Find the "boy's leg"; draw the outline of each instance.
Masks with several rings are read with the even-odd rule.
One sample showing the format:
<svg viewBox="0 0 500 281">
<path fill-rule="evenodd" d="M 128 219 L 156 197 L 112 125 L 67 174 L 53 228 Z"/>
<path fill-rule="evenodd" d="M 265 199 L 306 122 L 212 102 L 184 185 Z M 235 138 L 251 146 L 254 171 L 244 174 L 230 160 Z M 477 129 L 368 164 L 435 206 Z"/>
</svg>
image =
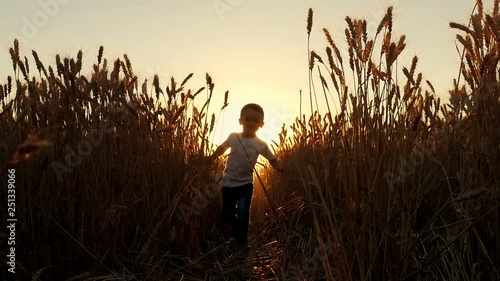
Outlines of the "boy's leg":
<svg viewBox="0 0 500 281">
<path fill-rule="evenodd" d="M 225 187 L 223 188 L 222 189 L 222 203 L 221 218 L 224 223 L 226 223 L 230 224 L 233 229 L 236 221 L 236 211 L 237 213 L 236 205 L 238 198 L 234 188 L 231 188 Z"/>
<path fill-rule="evenodd" d="M 237 218 L 236 228 L 234 233 L 235 237 L 239 243 L 244 244 L 248 244 L 248 232 L 250 216 L 250 210 L 253 191 L 253 184 L 248 184 L 237 188 L 239 189 L 238 203 Z"/>
</svg>

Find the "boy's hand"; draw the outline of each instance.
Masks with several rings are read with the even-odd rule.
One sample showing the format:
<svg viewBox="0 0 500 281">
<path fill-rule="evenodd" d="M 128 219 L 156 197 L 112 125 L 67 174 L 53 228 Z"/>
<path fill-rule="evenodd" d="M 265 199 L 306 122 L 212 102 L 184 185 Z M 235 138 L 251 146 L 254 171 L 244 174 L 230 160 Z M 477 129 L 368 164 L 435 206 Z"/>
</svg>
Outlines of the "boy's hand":
<svg viewBox="0 0 500 281">
<path fill-rule="evenodd" d="M 283 167 L 279 161 L 275 159 L 271 161 L 271 164 L 275 170 L 281 173 L 285 172 L 284 171 Z"/>
<path fill-rule="evenodd" d="M 284 173 L 284 171 L 283 167 L 279 166 L 281 167 L 276 168 L 276 172 L 277 171 L 281 173 Z"/>
<path fill-rule="evenodd" d="M 195 157 L 190 160 L 189 163 L 190 166 L 199 168 L 204 169 L 210 167 L 213 162 L 213 158 L 205 156 L 198 156 L 200 157 Z"/>
<path fill-rule="evenodd" d="M 205 156 L 200 158 L 200 162 L 199 164 L 205 167 L 210 166 L 213 162 L 214 161 L 213 157 L 209 156 Z"/>
</svg>

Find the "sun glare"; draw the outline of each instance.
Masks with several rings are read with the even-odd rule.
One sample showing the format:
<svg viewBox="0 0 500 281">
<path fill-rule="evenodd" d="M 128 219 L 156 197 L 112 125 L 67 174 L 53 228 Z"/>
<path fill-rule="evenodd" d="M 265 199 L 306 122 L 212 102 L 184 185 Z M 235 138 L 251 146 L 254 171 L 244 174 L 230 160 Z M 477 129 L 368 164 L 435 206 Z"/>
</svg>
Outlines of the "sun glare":
<svg viewBox="0 0 500 281">
<path fill-rule="evenodd" d="M 226 140 L 229 135 L 234 132 L 242 132 L 242 127 L 239 123 L 240 112 L 240 108 L 233 107 L 231 108 L 228 107 L 219 117 L 212 138 L 215 146 L 219 145 Z M 257 136 L 271 147 L 273 142 L 279 143 L 279 135 L 283 123 L 288 123 L 288 121 L 275 112 L 279 112 L 271 107 L 266 107 L 265 110 L 264 126 L 257 131 Z"/>
</svg>

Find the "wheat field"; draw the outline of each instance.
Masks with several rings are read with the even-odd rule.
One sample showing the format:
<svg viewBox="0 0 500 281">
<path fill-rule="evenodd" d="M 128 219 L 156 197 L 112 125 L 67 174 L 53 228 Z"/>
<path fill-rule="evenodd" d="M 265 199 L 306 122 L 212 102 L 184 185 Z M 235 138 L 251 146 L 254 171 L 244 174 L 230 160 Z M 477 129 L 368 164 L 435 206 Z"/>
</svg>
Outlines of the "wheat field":
<svg viewBox="0 0 500 281">
<path fill-rule="evenodd" d="M 128 55 L 110 61 L 101 46 L 91 69 L 84 70 L 81 50 L 74 58 L 57 56 L 51 65 L 43 64 L 36 52 L 25 55 L 16 39 L 10 49 L 13 72 L 0 87 L 0 172 L 3 184 L 8 169 L 16 170 L 17 258 L 17 277 L 24 280 L 500 280 L 500 71 L 500 24 L 499 1 L 494 1 L 491 11 L 478 0 L 468 23 L 449 23 L 456 36 L 461 64 L 449 93 L 436 93 L 432 84 L 418 70 L 418 57 L 409 62 L 399 59 L 406 46 L 405 35 L 394 39 L 392 6 L 388 8 L 374 34 L 368 34 L 367 20 L 345 17 L 345 48 L 335 42 L 326 28 L 321 35 L 312 33 L 314 12 L 309 10 L 306 22 L 307 36 L 324 36 L 326 44 L 324 50 L 309 50 L 309 97 L 294 122 L 283 127 L 274 148 L 285 169 L 284 175 L 265 167 L 256 174 L 250 233 L 251 252 L 240 256 L 223 240 L 216 223 L 221 201 L 216 175 L 224 168 L 222 159 L 210 166 L 201 165 L 199 160 L 217 147 L 210 138 L 230 101 L 230 93 L 225 91 L 223 104 L 211 104 L 215 83 L 207 73 L 205 86 L 190 88 L 192 73 L 179 82 L 173 78 L 162 85 L 158 76 L 140 78 L 135 75 Z M 327 112 L 319 112 L 318 101 L 327 105 Z M 0 196 L 7 199 L 7 190 L 1 186 Z M 7 214 L 1 211 L 0 220 L 7 221 Z M 2 263 L 9 261 L 3 254 Z"/>
</svg>

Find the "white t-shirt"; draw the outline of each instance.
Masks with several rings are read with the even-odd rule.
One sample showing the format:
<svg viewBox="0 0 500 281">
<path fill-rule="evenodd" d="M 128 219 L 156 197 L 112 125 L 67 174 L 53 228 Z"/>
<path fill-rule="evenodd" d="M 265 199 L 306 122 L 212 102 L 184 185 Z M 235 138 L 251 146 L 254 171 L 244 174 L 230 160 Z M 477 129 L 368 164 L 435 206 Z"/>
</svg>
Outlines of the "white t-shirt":
<svg viewBox="0 0 500 281">
<path fill-rule="evenodd" d="M 231 148 L 229 155 L 228 155 L 223 177 L 221 184 L 222 187 L 235 187 L 247 184 L 253 182 L 253 168 L 257 161 L 258 156 L 262 155 L 269 161 L 276 159 L 266 143 L 257 137 L 251 138 L 246 138 L 242 137 L 242 133 L 231 133 L 226 141 L 223 142 L 220 146 L 226 148 Z"/>
</svg>

